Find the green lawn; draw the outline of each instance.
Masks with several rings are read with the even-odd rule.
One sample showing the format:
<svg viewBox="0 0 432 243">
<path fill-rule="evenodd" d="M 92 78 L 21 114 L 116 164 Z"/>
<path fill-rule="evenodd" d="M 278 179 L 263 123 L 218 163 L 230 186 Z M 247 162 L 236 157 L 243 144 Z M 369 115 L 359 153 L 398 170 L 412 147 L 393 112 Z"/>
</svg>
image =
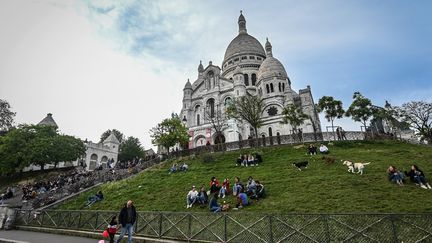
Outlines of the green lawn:
<svg viewBox="0 0 432 243">
<path fill-rule="evenodd" d="M 185 208 L 185 201 L 186 195 L 192 185 L 198 186 L 202 184 L 208 185 L 211 177 L 215 176 L 221 181 L 227 176 L 233 185 L 234 177 L 239 176 L 244 183 L 249 175 L 264 183 L 267 193 L 267 197 L 244 209 L 248 211 L 312 213 L 385 212 L 407 212 L 411 213 L 432 212 L 432 190 L 427 190 L 417 187 L 408 181 L 405 186 L 399 186 L 392 184 L 387 180 L 386 170 L 391 163 L 401 170 L 408 170 L 413 162 L 417 164 L 432 180 L 432 148 L 428 147 L 396 142 L 337 142 L 328 146 L 337 163 L 327 166 L 321 159 L 320 155 L 312 156 L 306 155 L 306 149 L 292 146 L 283 146 L 267 148 L 260 148 L 264 161 L 259 167 L 235 167 L 234 162 L 240 151 L 213 154 L 215 162 L 203 163 L 201 157 L 182 159 L 189 164 L 189 171 L 185 173 L 177 173 L 169 175 L 167 171 L 173 161 L 168 161 L 139 174 L 138 176 L 114 183 L 108 183 L 76 197 L 59 206 L 58 209 L 85 209 L 84 204 L 88 196 L 99 190 L 103 191 L 105 196 L 104 200 L 92 206 L 90 210 L 118 210 L 126 200 L 133 199 L 138 211 L 208 211 L 207 207 L 203 208 L 197 207 L 190 209 Z M 364 175 L 352 174 L 347 172 L 347 167 L 342 164 L 341 159 L 346 160 L 372 162 L 366 167 Z M 308 170 L 299 171 L 291 166 L 292 162 L 300 161 L 305 159 L 309 160 Z M 235 199 L 229 195 L 225 200 L 233 205 Z M 248 153 L 247 149 L 240 153 Z"/>
</svg>

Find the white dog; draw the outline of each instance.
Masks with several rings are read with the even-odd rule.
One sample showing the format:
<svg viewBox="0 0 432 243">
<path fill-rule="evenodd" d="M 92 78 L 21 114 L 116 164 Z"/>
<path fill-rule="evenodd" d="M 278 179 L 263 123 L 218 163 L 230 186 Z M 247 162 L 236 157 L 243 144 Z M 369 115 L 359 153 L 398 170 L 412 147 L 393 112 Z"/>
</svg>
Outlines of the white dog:
<svg viewBox="0 0 432 243">
<path fill-rule="evenodd" d="M 348 168 L 348 172 L 355 173 L 356 173 L 355 170 L 357 170 L 357 174 L 358 173 L 362 175 L 363 174 L 363 170 L 365 166 L 365 165 L 369 165 L 371 163 L 354 163 L 350 161 L 343 161 L 343 165 L 347 165 Z"/>
</svg>

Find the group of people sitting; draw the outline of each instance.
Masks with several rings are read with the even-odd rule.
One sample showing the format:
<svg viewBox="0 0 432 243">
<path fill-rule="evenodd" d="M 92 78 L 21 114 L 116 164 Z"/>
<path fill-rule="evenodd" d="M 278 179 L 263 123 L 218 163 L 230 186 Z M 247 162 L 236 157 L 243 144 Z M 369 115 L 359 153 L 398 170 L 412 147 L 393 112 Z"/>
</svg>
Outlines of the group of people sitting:
<svg viewBox="0 0 432 243">
<path fill-rule="evenodd" d="M 428 182 L 423 171 L 419 169 L 420 168 L 416 165 L 414 163 L 411 167 L 410 171 L 404 171 L 404 173 L 400 172 L 394 165 L 389 166 L 387 170 L 388 178 L 390 181 L 399 185 L 404 185 L 404 177 L 406 176 L 410 178 L 410 181 L 414 183 L 424 189 L 432 189 L 431 185 Z"/>
<path fill-rule="evenodd" d="M 255 157 L 251 154 L 245 155 L 247 154 L 242 155 L 240 154 L 236 161 L 236 166 L 246 166 L 244 167 L 253 166 L 258 166 L 262 161 L 262 157 L 260 154 L 256 153 L 255 152 Z"/>
<path fill-rule="evenodd" d="M 185 163 L 184 163 L 181 165 L 179 167 L 177 163 L 174 163 L 170 168 L 168 173 L 170 173 L 168 174 L 174 173 L 178 171 L 182 171 L 186 172 L 187 171 L 189 166 Z"/>
<path fill-rule="evenodd" d="M 265 192 L 264 185 L 258 181 L 256 181 L 250 176 L 245 186 L 241 181 L 239 177 L 235 177 L 233 186 L 231 191 L 230 183 L 228 178 L 225 178 L 221 186 L 216 177 L 212 177 L 210 181 L 210 190 L 207 192 L 203 184 L 198 192 L 195 186 L 192 186 L 192 188 L 188 193 L 186 198 L 187 200 L 187 204 L 186 208 L 190 208 L 196 203 L 203 205 L 208 204 L 211 212 L 215 212 L 226 211 L 229 209 L 229 205 L 224 201 L 223 205 L 218 203 L 218 198 L 224 198 L 228 195 L 231 194 L 237 198 L 235 209 L 239 209 L 245 206 L 250 205 L 250 199 L 254 199 L 265 198 Z M 208 196 L 211 195 L 212 197 L 209 202 Z"/>
<path fill-rule="evenodd" d="M 316 155 L 317 153 L 317 147 L 313 144 L 309 144 L 307 151 L 308 154 L 311 155 Z M 329 154 L 329 150 L 327 146 L 323 144 L 321 144 L 319 150 L 320 154 Z"/>
</svg>

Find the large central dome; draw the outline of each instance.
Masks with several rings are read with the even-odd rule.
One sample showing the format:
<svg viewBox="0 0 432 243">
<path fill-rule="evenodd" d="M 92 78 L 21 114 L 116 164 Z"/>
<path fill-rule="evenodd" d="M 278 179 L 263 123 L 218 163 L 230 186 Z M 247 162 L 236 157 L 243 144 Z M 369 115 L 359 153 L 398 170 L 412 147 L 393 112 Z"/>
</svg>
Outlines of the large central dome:
<svg viewBox="0 0 432 243">
<path fill-rule="evenodd" d="M 263 47 L 259 41 L 251 35 L 247 34 L 246 25 L 246 21 L 243 15 L 241 13 L 238 20 L 239 32 L 238 36 L 233 39 L 230 43 L 227 48 L 224 56 L 224 60 L 222 64 L 223 65 L 230 59 L 236 56 L 244 54 L 253 54 L 265 57 L 265 52 Z"/>
</svg>

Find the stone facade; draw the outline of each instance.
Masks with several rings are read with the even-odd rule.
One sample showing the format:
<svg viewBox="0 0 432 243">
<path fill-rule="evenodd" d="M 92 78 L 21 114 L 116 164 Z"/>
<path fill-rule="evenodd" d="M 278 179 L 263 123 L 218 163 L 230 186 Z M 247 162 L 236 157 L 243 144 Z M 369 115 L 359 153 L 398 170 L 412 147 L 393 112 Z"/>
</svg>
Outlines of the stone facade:
<svg viewBox="0 0 432 243">
<path fill-rule="evenodd" d="M 292 127 L 288 124 L 281 124 L 283 107 L 293 103 L 301 105 L 303 112 L 312 117 L 312 121 L 306 121 L 300 128 L 305 133 L 320 132 L 321 128 L 318 114 L 315 108 L 310 86 L 300 90 L 298 93 L 291 89 L 291 82 L 281 62 L 273 56 L 271 43 L 267 40 L 264 48 L 258 40 L 247 33 L 245 17 L 241 13 L 238 21 L 239 33 L 227 47 L 221 69 L 210 61 L 208 66 L 204 68 L 201 62 L 198 67 L 198 78 L 192 83 L 188 80 L 184 88 L 183 105 L 180 115 L 188 128 L 191 137 L 189 148 L 222 142 L 235 142 L 253 136 L 253 131 L 246 122 L 241 124 L 233 120 L 228 120 L 223 132 L 223 138 L 216 138 L 208 117 L 212 115 L 224 114 L 226 106 L 235 98 L 245 95 L 260 96 L 264 103 L 264 109 L 262 114 L 264 125 L 257 131 L 260 137 L 292 134 Z"/>
</svg>

